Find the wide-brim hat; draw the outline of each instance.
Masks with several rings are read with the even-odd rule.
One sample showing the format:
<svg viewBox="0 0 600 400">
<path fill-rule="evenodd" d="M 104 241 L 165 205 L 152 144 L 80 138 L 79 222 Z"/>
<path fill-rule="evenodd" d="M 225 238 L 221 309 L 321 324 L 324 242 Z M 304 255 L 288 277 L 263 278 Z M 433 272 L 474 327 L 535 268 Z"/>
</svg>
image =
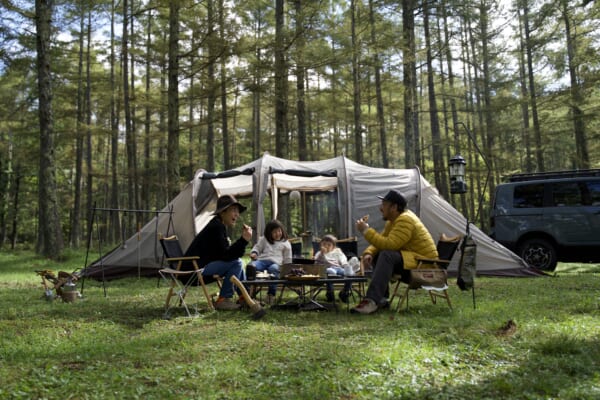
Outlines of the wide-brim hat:
<svg viewBox="0 0 600 400">
<path fill-rule="evenodd" d="M 407 202 L 403 195 L 398 191 L 396 190 L 391 190 L 384 196 L 376 196 L 380 199 L 394 204 L 397 204 L 399 208 L 403 210 L 406 206 Z"/>
<path fill-rule="evenodd" d="M 247 208 L 237 201 L 233 195 L 224 195 L 219 197 L 217 201 L 217 207 L 214 214 L 218 214 L 221 212 L 234 205 L 238 206 L 239 212 L 243 213 Z"/>
</svg>

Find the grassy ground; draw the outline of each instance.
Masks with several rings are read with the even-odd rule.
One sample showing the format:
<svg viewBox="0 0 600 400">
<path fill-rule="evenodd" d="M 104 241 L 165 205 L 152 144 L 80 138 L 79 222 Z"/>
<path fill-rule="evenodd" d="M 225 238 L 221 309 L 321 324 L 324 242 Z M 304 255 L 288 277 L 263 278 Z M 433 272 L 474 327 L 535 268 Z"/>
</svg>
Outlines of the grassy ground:
<svg viewBox="0 0 600 400">
<path fill-rule="evenodd" d="M 74 303 L 46 302 L 40 280 L 33 270 L 46 268 L 70 271 L 81 266 L 82 258 L 79 253 L 59 264 L 46 262 L 27 252 L 0 255 L 0 398 L 15 399 L 348 399 L 599 399 L 600 391 L 600 265 L 561 264 L 554 278 L 480 278 L 476 280 L 477 309 L 473 309 L 471 292 L 461 292 L 452 281 L 453 313 L 443 304 L 432 305 L 425 293 L 412 295 L 409 312 L 381 311 L 368 317 L 345 312 L 312 312 L 270 311 L 262 321 L 251 321 L 248 312 L 207 312 L 198 293 L 190 294 L 189 300 L 201 300 L 199 317 L 162 320 L 165 285 L 154 279 L 126 279 L 103 284 L 86 280 L 83 299 Z M 509 319 L 516 323 L 515 331 L 504 333 L 501 329 Z"/>
</svg>

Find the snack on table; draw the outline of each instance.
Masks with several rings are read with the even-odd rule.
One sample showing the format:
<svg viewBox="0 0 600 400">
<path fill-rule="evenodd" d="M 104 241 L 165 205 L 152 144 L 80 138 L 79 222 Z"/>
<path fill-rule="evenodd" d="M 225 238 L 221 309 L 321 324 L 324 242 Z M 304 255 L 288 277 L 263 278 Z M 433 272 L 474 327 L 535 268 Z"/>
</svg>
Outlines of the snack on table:
<svg viewBox="0 0 600 400">
<path fill-rule="evenodd" d="M 291 269 L 288 275 L 291 276 L 301 276 L 306 275 L 306 270 L 305 272 L 303 268 L 295 268 Z"/>
</svg>

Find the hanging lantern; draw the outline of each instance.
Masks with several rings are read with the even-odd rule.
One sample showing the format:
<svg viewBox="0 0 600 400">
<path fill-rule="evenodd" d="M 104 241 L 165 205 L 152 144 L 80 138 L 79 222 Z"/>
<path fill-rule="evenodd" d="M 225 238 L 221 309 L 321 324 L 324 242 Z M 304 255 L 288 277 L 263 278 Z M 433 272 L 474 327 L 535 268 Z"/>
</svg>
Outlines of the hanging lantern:
<svg viewBox="0 0 600 400">
<path fill-rule="evenodd" d="M 450 189 L 452 194 L 464 194 L 467 190 L 467 186 L 465 180 L 465 174 L 466 162 L 464 158 L 460 155 L 456 155 L 449 160 Z"/>
</svg>

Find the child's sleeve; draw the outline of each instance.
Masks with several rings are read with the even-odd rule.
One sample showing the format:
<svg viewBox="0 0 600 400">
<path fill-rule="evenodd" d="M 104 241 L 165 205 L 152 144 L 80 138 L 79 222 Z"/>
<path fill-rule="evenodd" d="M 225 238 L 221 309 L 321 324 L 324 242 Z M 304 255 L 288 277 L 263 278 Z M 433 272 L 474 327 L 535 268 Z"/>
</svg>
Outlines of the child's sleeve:
<svg viewBox="0 0 600 400">
<path fill-rule="evenodd" d="M 264 247 L 264 237 L 260 237 L 257 242 L 253 247 L 251 251 L 251 253 L 255 253 L 258 255 L 260 255 Z"/>
</svg>

